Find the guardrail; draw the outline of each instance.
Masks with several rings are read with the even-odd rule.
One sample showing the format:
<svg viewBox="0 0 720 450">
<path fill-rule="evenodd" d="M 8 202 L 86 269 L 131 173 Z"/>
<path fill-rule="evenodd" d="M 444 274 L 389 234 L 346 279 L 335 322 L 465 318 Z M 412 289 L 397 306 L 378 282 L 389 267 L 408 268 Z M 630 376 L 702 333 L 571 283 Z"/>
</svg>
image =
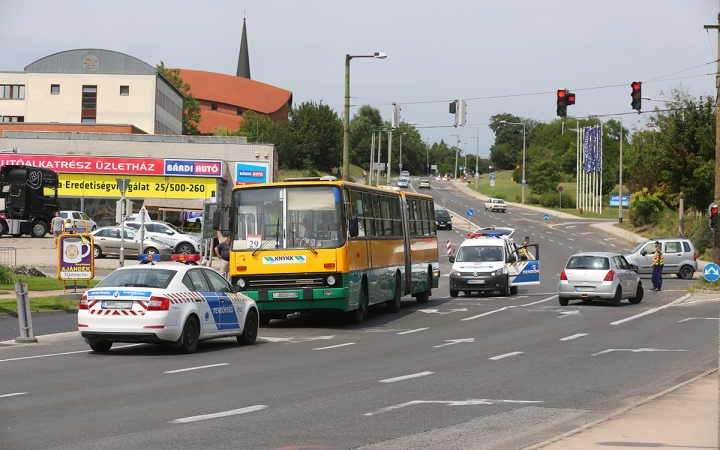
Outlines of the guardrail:
<svg viewBox="0 0 720 450">
<path fill-rule="evenodd" d="M 16 259 L 17 253 L 15 247 L 0 247 L 0 264 L 12 267 L 16 266 Z"/>
</svg>

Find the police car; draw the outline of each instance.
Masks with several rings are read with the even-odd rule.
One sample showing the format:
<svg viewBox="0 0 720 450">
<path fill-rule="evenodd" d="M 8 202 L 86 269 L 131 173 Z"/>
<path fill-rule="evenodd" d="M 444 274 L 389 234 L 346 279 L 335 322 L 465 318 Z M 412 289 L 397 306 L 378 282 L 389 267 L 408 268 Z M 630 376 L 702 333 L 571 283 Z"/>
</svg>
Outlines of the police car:
<svg viewBox="0 0 720 450">
<path fill-rule="evenodd" d="M 212 269 L 196 265 L 200 255 L 138 255 L 141 265 L 123 267 L 114 271 L 93 288 L 88 290 L 81 298 L 78 314 L 78 328 L 82 336 L 95 352 L 108 352 L 115 342 L 168 344 L 184 353 L 191 353 L 196 350 L 199 341 L 216 338 L 235 336 L 239 343 L 250 345 L 256 341 L 259 321 L 259 313 L 255 301 L 240 293 L 234 292 L 232 287 L 222 276 Z M 185 263 L 154 263 L 163 260 L 171 260 Z"/>
<path fill-rule="evenodd" d="M 500 232 L 477 232 L 468 234 L 469 238 L 463 242 L 454 256 L 450 256 L 449 261 L 453 264 L 450 271 L 450 297 L 457 297 L 460 291 L 469 296 L 474 292 L 490 292 L 497 291 L 503 296 L 517 293 L 519 286 L 538 285 L 540 281 L 539 248 L 538 244 L 534 244 L 528 247 L 535 247 L 535 260 L 518 260 L 519 254 L 519 249 L 512 240 L 511 236 Z"/>
</svg>

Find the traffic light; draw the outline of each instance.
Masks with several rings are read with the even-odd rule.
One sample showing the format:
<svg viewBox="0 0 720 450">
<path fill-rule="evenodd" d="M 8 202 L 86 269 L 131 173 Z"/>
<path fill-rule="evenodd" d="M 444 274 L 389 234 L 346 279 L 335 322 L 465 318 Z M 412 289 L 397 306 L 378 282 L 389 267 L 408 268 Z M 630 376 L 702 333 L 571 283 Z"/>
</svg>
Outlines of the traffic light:
<svg viewBox="0 0 720 450">
<path fill-rule="evenodd" d="M 568 92 L 567 95 L 567 105 L 574 105 L 575 103 L 575 98 L 576 98 L 574 93 Z"/>
<path fill-rule="evenodd" d="M 568 95 L 569 93 L 567 89 L 557 90 L 557 115 L 560 117 L 565 118 L 567 115 Z"/>
<path fill-rule="evenodd" d="M 457 114 L 456 113 L 457 100 L 455 101 L 450 103 L 449 106 L 449 113 L 453 114 Z"/>
<path fill-rule="evenodd" d="M 632 91 L 631 96 L 632 98 L 631 107 L 639 112 L 640 112 L 641 108 L 641 89 L 642 83 L 637 81 L 631 83 Z"/>
<path fill-rule="evenodd" d="M 720 218 L 719 208 L 717 204 L 715 203 L 714 203 L 710 205 L 708 209 L 708 213 L 710 218 L 710 227 L 715 230 L 719 229 L 718 228 L 718 222 Z"/>
<path fill-rule="evenodd" d="M 455 127 L 460 126 L 464 126 L 466 122 L 466 101 L 462 100 L 458 100 L 458 104 L 456 110 Z"/>
</svg>

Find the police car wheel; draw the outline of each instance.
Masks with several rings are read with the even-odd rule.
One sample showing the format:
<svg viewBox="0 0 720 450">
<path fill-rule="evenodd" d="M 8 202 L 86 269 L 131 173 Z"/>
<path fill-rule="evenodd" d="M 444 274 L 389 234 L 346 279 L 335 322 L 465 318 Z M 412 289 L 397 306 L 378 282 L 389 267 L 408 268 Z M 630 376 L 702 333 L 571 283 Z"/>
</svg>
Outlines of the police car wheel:
<svg viewBox="0 0 720 450">
<path fill-rule="evenodd" d="M 450 290 L 450 297 L 453 297 L 454 298 L 458 296 L 459 291 L 455 290 Z"/>
<path fill-rule="evenodd" d="M 111 341 L 107 341 L 103 340 L 101 341 L 93 341 L 89 342 L 89 345 L 93 351 L 98 352 L 108 352 L 114 343 Z"/>
<path fill-rule="evenodd" d="M 195 318 L 189 317 L 186 321 L 183 330 L 182 335 L 180 339 L 181 343 L 179 347 L 180 352 L 188 354 L 192 353 L 196 350 L 198 343 L 198 339 L 199 331 L 197 322 Z"/>
<path fill-rule="evenodd" d="M 247 313 L 242 335 L 237 336 L 237 340 L 240 344 L 247 345 L 251 345 L 255 343 L 257 337 L 258 331 L 258 320 L 256 312 L 252 310 Z"/>
</svg>

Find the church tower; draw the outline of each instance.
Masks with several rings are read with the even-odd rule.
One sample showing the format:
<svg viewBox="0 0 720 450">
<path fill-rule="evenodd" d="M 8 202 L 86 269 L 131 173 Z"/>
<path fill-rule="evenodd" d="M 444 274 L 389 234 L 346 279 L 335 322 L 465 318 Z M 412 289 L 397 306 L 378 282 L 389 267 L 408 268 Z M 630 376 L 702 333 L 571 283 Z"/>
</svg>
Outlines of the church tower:
<svg viewBox="0 0 720 450">
<path fill-rule="evenodd" d="M 249 61 L 247 38 L 245 19 L 244 17 L 243 24 L 241 42 L 236 76 L 244 78 L 251 79 Z"/>
</svg>

